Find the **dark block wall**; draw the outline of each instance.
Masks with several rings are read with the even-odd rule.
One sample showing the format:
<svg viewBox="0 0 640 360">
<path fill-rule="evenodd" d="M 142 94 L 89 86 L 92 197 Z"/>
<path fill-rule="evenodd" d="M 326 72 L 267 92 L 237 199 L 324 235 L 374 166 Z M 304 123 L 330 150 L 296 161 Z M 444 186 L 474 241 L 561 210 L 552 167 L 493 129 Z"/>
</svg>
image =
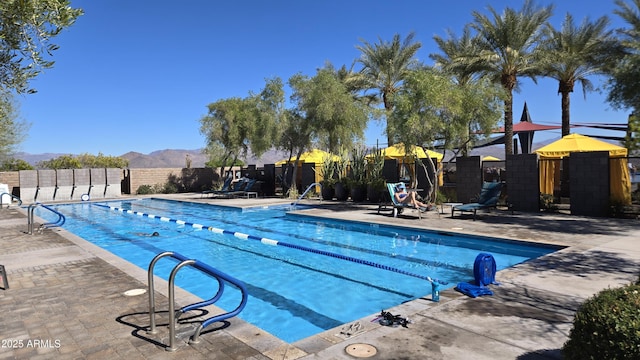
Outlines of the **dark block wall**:
<svg viewBox="0 0 640 360">
<path fill-rule="evenodd" d="M 509 155 L 506 160 L 506 166 L 509 170 L 506 175 L 507 191 L 507 195 L 506 202 L 510 205 L 512 209 L 518 211 L 535 212 L 539 212 L 539 175 L 537 154 L 521 154 L 517 155 Z"/>
<path fill-rule="evenodd" d="M 589 216 L 598 216 L 603 217 L 608 215 L 610 194 L 609 187 L 609 153 L 605 151 L 603 152 L 595 152 L 571 153 L 569 163 L 570 185 L 569 190 L 571 202 L 571 214 Z"/>
<path fill-rule="evenodd" d="M 479 195 L 482 187 L 482 169 L 480 156 L 472 156 L 468 157 L 456 157 L 456 181 L 457 201 L 465 203 L 472 202 L 472 200 Z"/>
</svg>

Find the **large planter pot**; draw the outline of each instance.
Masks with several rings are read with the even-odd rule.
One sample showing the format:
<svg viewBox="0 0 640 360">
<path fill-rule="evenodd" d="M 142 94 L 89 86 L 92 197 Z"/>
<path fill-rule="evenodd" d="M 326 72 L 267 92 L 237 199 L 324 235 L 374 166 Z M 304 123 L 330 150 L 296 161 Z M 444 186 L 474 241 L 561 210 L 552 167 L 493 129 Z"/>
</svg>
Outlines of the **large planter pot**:
<svg viewBox="0 0 640 360">
<path fill-rule="evenodd" d="M 351 197 L 354 202 L 362 202 L 366 200 L 367 196 L 367 189 L 366 185 L 356 185 L 351 188 Z"/>
<path fill-rule="evenodd" d="M 340 183 L 336 183 L 334 188 L 335 192 L 335 196 L 338 201 L 345 201 L 348 199 L 349 195 L 348 189 L 345 184 L 338 182 Z"/>
<path fill-rule="evenodd" d="M 321 190 L 321 195 L 323 200 L 332 200 L 334 196 L 335 192 L 334 187 L 330 185 L 322 185 Z"/>
</svg>

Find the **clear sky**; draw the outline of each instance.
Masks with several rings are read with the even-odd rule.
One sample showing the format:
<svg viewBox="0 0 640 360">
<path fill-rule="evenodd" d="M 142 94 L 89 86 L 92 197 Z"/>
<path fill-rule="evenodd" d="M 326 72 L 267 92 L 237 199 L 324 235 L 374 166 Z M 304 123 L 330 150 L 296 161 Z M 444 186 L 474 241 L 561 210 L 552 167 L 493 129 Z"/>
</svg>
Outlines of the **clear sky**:
<svg viewBox="0 0 640 360">
<path fill-rule="evenodd" d="M 417 58 L 430 65 L 429 53 L 439 52 L 432 36 L 446 37 L 446 28 L 460 35 L 465 24 L 472 22 L 472 10 L 485 12 L 488 4 L 500 12 L 507 6 L 520 9 L 523 1 L 501 0 L 410 1 L 366 0 L 285 1 L 137 0 L 71 0 L 72 6 L 83 8 L 86 14 L 53 41 L 61 47 L 54 55 L 55 65 L 31 83 L 39 93 L 19 96 L 21 118 L 31 124 L 28 136 L 18 150 L 34 154 L 49 152 L 73 154 L 88 153 L 118 156 L 130 151 L 145 153 L 163 149 L 198 149 L 204 147 L 206 141 L 199 131 L 199 119 L 207 113 L 206 104 L 230 97 L 242 97 L 262 89 L 266 78 L 279 77 L 285 81 L 297 72 L 312 76 L 327 60 L 337 67 L 350 64 L 361 55 L 356 47 L 362 40 L 375 44 L 379 38 L 388 41 L 397 33 L 404 37 L 413 30 L 422 45 Z M 525 100 L 535 123 L 559 125 L 561 121 L 560 97 L 557 93 L 557 81 L 541 78 L 537 84 L 525 79 L 514 99 L 514 122 L 518 122 Z M 628 111 L 613 111 L 605 101 L 606 93 L 590 92 L 584 100 L 581 86 L 576 85 L 571 108 L 572 123 L 604 122 L 609 123 L 626 123 Z M 603 15 L 610 16 L 613 28 L 627 25 L 614 12 L 613 0 L 559 1 L 555 3 L 553 25 L 559 27 L 566 13 L 570 11 L 577 23 L 587 16 L 593 19 Z M 386 142 L 381 124 L 373 122 L 365 133 L 368 146 Z M 559 131 L 537 132 L 535 141 L 561 137 Z M 580 129 L 575 131 L 588 135 L 598 130 Z M 548 5 L 549 1 L 539 0 L 538 5 Z M 597 86 L 600 82 L 599 78 L 591 78 Z"/>
</svg>

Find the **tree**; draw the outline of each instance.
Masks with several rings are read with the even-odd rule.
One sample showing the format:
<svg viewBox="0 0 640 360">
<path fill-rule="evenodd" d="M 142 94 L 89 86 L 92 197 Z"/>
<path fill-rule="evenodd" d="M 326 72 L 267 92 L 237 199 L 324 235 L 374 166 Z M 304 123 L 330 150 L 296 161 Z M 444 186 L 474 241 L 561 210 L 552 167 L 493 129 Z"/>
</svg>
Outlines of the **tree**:
<svg viewBox="0 0 640 360">
<path fill-rule="evenodd" d="M 621 44 L 625 50 L 625 55 L 614 59 L 614 64 L 608 70 L 610 77 L 607 83 L 608 94 L 607 100 L 614 108 L 621 109 L 631 109 L 634 114 L 640 113 L 640 0 L 633 0 L 631 4 L 621 0 L 616 0 L 615 4 L 619 7 L 613 12 L 622 18 L 630 27 L 618 30 L 620 37 Z"/>
<path fill-rule="evenodd" d="M 435 66 L 454 76 L 454 81 L 460 85 L 465 85 L 477 79 L 477 69 L 473 66 L 474 64 L 470 62 L 459 61 L 460 58 L 475 58 L 479 56 L 480 46 L 478 37 L 471 34 L 471 27 L 465 26 L 462 35 L 458 37 L 450 30 L 447 31 L 448 39 L 444 39 L 436 35 L 434 39 L 442 54 L 433 53 L 428 56 L 435 61 Z"/>
<path fill-rule="evenodd" d="M 358 99 L 353 97 L 352 94 L 342 81 L 337 77 L 331 67 L 326 67 L 318 70 L 315 76 L 305 81 L 299 81 L 296 86 L 296 103 L 298 110 L 312 122 L 320 146 L 329 152 L 336 153 L 345 148 L 352 148 L 356 138 L 362 138 L 369 114 L 366 109 Z"/>
<path fill-rule="evenodd" d="M 236 97 L 219 100 L 208 105 L 209 113 L 200 119 L 201 124 L 200 131 L 206 138 L 206 146 L 204 152 L 208 154 L 212 158 L 219 158 L 219 149 L 223 149 L 224 153 L 221 162 L 221 175 L 224 175 L 224 166 L 232 166 L 240 156 L 247 154 L 248 147 L 247 143 L 249 127 L 248 122 L 252 117 L 252 111 L 249 100 Z"/>
<path fill-rule="evenodd" d="M 432 148 L 436 142 L 443 142 L 445 149 L 451 148 L 452 144 L 457 144 L 456 140 L 468 134 L 470 128 L 477 130 L 473 132 L 488 134 L 500 120 L 504 93 L 500 87 L 491 85 L 487 80 L 476 82 L 471 82 L 463 86 L 456 83 L 451 76 L 434 69 L 426 67 L 411 73 L 406 79 L 404 86 L 396 95 L 394 102 L 393 123 L 392 134 L 407 146 L 416 145 Z M 436 190 L 432 185 L 431 190 Z M 435 167 L 432 172 L 435 175 Z"/>
<path fill-rule="evenodd" d="M 328 66 L 318 70 L 315 76 L 311 77 L 300 74 L 296 74 L 289 79 L 289 85 L 292 90 L 290 98 L 293 108 L 289 109 L 286 119 L 286 127 L 282 135 L 279 148 L 289 151 L 291 157 L 295 156 L 295 164 L 293 170 L 293 179 L 295 179 L 299 157 L 304 151 L 309 150 L 314 143 L 332 153 L 338 153 L 343 149 L 353 147 L 355 139 L 362 138 L 368 117 L 366 108 L 361 102 L 357 100 L 336 74 L 332 66 Z"/>
<path fill-rule="evenodd" d="M 100 153 L 97 156 L 86 153 L 79 155 L 63 155 L 59 157 L 44 161 L 40 161 L 35 165 L 39 168 L 54 169 L 70 169 L 93 168 L 124 168 L 128 167 L 128 160 L 124 158 L 120 157 L 106 156 Z"/>
<path fill-rule="evenodd" d="M 272 148 L 281 130 L 282 117 L 284 116 L 284 86 L 281 78 L 275 78 L 271 79 L 267 79 L 265 86 L 260 93 L 250 96 L 250 101 L 254 111 L 253 117 L 247 123 L 249 130 L 249 145 L 253 154 L 258 157 L 268 150 Z"/>
<path fill-rule="evenodd" d="M 518 76 L 526 76 L 535 81 L 536 77 L 542 73 L 541 64 L 538 60 L 541 56 L 541 51 L 538 46 L 542 38 L 542 29 L 552 14 L 553 5 L 537 8 L 532 0 L 526 0 L 521 10 L 517 11 L 507 7 L 500 16 L 492 7 L 488 7 L 491 17 L 487 16 L 476 11 L 473 12 L 474 21 L 471 25 L 478 33 L 480 40 L 480 52 L 476 55 L 466 58 L 460 58 L 459 61 L 467 62 L 469 66 L 490 77 L 493 81 L 502 85 L 507 92 L 504 102 L 505 156 L 513 154 L 513 91 L 518 89 Z"/>
<path fill-rule="evenodd" d="M 16 146 L 23 141 L 29 126 L 26 122 L 20 120 L 16 104 L 11 93 L 0 90 L 0 135 L 0 162 L 10 161 L 16 149 Z"/>
<path fill-rule="evenodd" d="M 230 167 L 237 163 L 239 157 L 247 155 L 249 150 L 258 156 L 271 148 L 278 137 L 281 130 L 281 125 L 283 113 L 284 96 L 283 83 L 279 78 L 267 79 L 265 87 L 259 94 L 251 94 L 245 98 L 236 97 L 219 100 L 208 105 L 209 113 L 200 120 L 201 124 L 200 132 L 205 135 L 207 143 L 205 151 L 210 157 L 210 163 L 216 163 L 221 164 L 221 174 L 224 174 L 224 166 Z M 224 156 L 219 156 L 221 148 Z"/>
<path fill-rule="evenodd" d="M 447 31 L 448 37 L 446 40 L 438 36 L 433 37 L 443 54 L 430 54 L 430 58 L 435 61 L 435 66 L 441 69 L 452 76 L 455 83 L 462 88 L 464 88 L 480 81 L 477 72 L 473 62 L 458 61 L 462 58 L 474 58 L 479 56 L 480 46 L 478 37 L 471 34 L 471 27 L 465 26 L 462 34 L 459 38 L 451 31 Z M 473 131 L 471 122 L 474 118 L 468 117 L 469 123 L 460 125 L 467 130 L 460 133 L 460 137 L 453 141 L 453 146 L 462 151 L 463 156 L 467 156 L 472 147 L 472 137 Z M 475 112 L 476 108 L 470 108 L 469 116 Z"/>
<path fill-rule="evenodd" d="M 0 171 L 13 171 L 28 170 L 32 170 L 35 168 L 25 161 L 21 159 L 20 159 L 11 158 L 0 163 Z"/>
<path fill-rule="evenodd" d="M 83 14 L 83 10 L 72 8 L 68 0 L 3 0 L 0 5 L 0 87 L 5 90 L 14 90 L 19 93 L 35 91 L 28 87 L 29 80 L 35 77 L 44 70 L 52 67 L 54 63 L 50 58 L 58 46 L 51 42 L 53 38 L 66 28 L 72 25 L 79 16 Z"/>
<path fill-rule="evenodd" d="M 606 65 L 605 57 L 612 56 L 620 53 L 618 43 L 613 34 L 613 30 L 606 30 L 610 22 L 606 16 L 600 17 L 594 23 L 585 18 L 580 25 L 576 26 L 571 15 L 567 14 L 560 30 L 556 30 L 549 23 L 545 29 L 546 35 L 542 45 L 546 55 L 541 59 L 546 76 L 550 77 L 558 81 L 558 92 L 562 97 L 561 103 L 562 113 L 562 137 L 570 134 L 570 95 L 573 91 L 576 81 L 581 84 L 585 99 L 587 91 L 591 91 L 595 89 L 588 77 L 604 73 Z"/>
<path fill-rule="evenodd" d="M 391 42 L 386 42 L 379 38 L 378 44 L 372 44 L 362 40 L 362 44 L 355 47 L 362 52 L 358 62 L 363 66 L 359 73 L 362 80 L 360 81 L 366 89 L 374 89 L 378 90 L 388 117 L 392 109 L 393 100 L 393 96 L 399 89 L 410 70 L 414 68 L 418 65 L 418 60 L 414 57 L 421 46 L 420 42 L 414 43 L 413 40 L 415 35 L 412 31 L 402 42 L 399 34 L 395 34 Z M 389 133 L 389 125 L 387 120 L 387 137 L 389 145 L 393 145 L 394 140 Z"/>
</svg>

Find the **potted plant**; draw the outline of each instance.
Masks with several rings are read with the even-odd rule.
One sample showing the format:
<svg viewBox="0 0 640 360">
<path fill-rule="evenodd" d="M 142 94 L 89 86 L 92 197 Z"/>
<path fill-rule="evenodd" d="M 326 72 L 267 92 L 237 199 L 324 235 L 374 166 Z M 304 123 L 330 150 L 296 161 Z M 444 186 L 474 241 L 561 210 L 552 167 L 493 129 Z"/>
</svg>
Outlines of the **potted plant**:
<svg viewBox="0 0 640 360">
<path fill-rule="evenodd" d="M 379 202 L 382 194 L 386 188 L 386 181 L 383 176 L 384 156 L 381 149 L 375 148 L 374 149 L 368 158 L 367 169 L 367 197 L 369 201 L 375 203 Z"/>
<path fill-rule="evenodd" d="M 351 162 L 350 164 L 351 168 L 350 181 L 351 195 L 353 202 L 361 202 L 365 200 L 367 196 L 367 189 L 366 168 L 367 170 L 366 153 L 364 148 L 357 148 L 352 151 Z"/>
<path fill-rule="evenodd" d="M 335 196 L 338 201 L 346 201 L 349 196 L 349 191 L 346 177 L 348 160 L 346 156 L 342 155 L 335 163 L 335 170 L 336 168 L 335 176 L 337 180 L 334 185 Z"/>
<path fill-rule="evenodd" d="M 323 200 L 332 200 L 334 196 L 335 191 L 334 186 L 336 182 L 335 176 L 336 174 L 336 161 L 334 161 L 332 155 L 328 155 L 323 158 L 323 161 L 320 170 L 320 176 L 322 177 L 321 184 L 321 195 Z"/>
</svg>

